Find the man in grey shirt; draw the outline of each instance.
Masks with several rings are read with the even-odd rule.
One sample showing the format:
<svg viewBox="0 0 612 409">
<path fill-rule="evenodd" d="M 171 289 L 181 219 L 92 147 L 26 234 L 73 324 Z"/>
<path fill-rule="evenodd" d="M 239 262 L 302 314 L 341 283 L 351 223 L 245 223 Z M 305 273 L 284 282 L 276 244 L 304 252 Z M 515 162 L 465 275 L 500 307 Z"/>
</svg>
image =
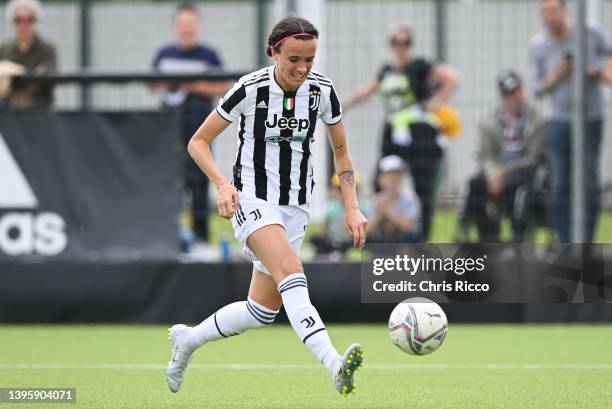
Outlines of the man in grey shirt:
<svg viewBox="0 0 612 409">
<path fill-rule="evenodd" d="M 569 19 L 569 14 L 565 0 L 540 0 L 541 14 L 546 30 L 532 38 L 531 51 L 533 69 L 534 89 L 537 96 L 549 95 L 552 105 L 552 114 L 548 123 L 546 135 L 549 159 L 552 169 L 552 207 L 553 223 L 561 242 L 570 242 L 570 230 L 571 130 L 571 123 L 573 104 L 571 77 L 573 70 L 572 48 L 574 31 Z M 586 179 L 588 183 L 587 202 L 586 240 L 592 242 L 599 210 L 599 154 L 603 123 L 603 106 L 600 83 L 605 76 L 605 69 L 612 59 L 612 45 L 601 30 L 589 27 L 586 33 L 586 112 L 587 116 L 586 133 Z"/>
</svg>

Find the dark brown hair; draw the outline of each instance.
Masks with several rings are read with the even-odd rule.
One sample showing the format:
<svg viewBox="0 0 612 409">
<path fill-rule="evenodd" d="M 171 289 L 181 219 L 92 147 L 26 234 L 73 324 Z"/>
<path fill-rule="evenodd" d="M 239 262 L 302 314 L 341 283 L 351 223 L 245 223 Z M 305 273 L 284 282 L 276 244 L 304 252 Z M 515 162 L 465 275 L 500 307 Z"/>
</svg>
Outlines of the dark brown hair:
<svg viewBox="0 0 612 409">
<path fill-rule="evenodd" d="M 313 38 L 318 38 L 319 34 L 317 29 L 307 20 L 299 17 L 295 17 L 286 17 L 277 23 L 272 30 L 268 38 L 266 49 L 266 53 L 268 56 L 272 56 L 271 50 L 277 43 L 286 37 L 300 33 L 306 33 L 310 35 L 307 35 L 293 37 L 300 40 L 309 40 Z M 274 48 L 277 53 L 281 51 L 282 43 Z"/>
</svg>

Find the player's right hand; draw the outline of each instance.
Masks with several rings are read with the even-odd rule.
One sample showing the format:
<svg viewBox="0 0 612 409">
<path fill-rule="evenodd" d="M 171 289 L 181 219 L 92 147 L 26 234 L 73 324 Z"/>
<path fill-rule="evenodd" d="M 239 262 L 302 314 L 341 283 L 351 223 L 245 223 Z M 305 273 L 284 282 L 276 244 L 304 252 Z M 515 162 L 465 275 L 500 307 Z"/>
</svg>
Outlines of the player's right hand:
<svg viewBox="0 0 612 409">
<path fill-rule="evenodd" d="M 235 187 L 229 183 L 226 183 L 219 187 L 218 191 L 217 202 L 218 214 L 222 217 L 229 220 L 233 217 L 235 212 L 240 206 L 239 201 L 239 194 Z"/>
</svg>

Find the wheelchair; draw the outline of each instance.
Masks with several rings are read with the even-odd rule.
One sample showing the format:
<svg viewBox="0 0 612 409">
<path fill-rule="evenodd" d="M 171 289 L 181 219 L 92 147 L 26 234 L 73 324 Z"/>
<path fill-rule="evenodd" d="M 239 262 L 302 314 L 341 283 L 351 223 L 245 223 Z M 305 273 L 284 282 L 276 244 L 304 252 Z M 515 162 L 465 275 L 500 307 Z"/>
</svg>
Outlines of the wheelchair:
<svg viewBox="0 0 612 409">
<path fill-rule="evenodd" d="M 509 242 L 518 243 L 535 242 L 541 234 L 535 234 L 542 231 L 547 235 L 545 242 L 552 243 L 553 239 L 553 232 L 549 208 L 549 204 L 551 180 L 551 173 L 548 165 L 544 163 L 535 169 L 533 175 L 528 182 L 517 187 L 511 199 L 513 202 L 511 215 L 506 214 L 505 216 L 510 216 L 514 224 Z M 504 215 L 498 206 L 489 201 L 484 204 L 481 214 L 475 214 L 475 210 L 470 210 L 467 204 L 469 200 L 474 200 L 469 197 L 472 193 L 468 187 L 467 194 L 463 198 L 462 208 L 458 220 L 458 232 L 454 240 L 459 243 L 467 243 L 472 242 L 470 232 L 472 226 L 476 226 L 478 231 L 478 241 L 499 241 L 501 221 Z M 482 221 L 484 217 L 493 225 L 498 227 L 492 231 L 483 232 L 483 227 L 478 225 L 478 220 Z M 515 229 L 518 225 L 521 228 Z"/>
</svg>

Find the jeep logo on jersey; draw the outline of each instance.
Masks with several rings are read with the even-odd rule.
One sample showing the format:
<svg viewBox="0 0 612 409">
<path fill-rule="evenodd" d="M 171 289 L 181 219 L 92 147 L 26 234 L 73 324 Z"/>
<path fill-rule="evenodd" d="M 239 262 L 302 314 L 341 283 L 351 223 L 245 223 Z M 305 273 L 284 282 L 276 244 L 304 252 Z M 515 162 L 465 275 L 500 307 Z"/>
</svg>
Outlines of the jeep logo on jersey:
<svg viewBox="0 0 612 409">
<path fill-rule="evenodd" d="M 65 220 L 59 215 L 52 212 L 34 212 L 33 209 L 37 208 L 39 204 L 37 199 L 27 180 L 12 155 L 1 134 L 0 135 L 0 194 L 0 252 L 12 256 L 28 254 L 38 254 L 50 256 L 60 254 L 65 248 L 67 244 L 67 237 L 65 231 Z M 20 210 L 16 211 L 1 212 L 1 209 Z"/>
<path fill-rule="evenodd" d="M 272 122 L 266 120 L 265 124 L 267 128 L 275 128 L 277 127 L 282 130 L 286 129 L 295 130 L 299 132 L 306 130 L 309 126 L 311 122 L 307 119 L 297 118 L 286 118 L 281 116 L 280 119 L 278 114 L 274 114 L 272 118 Z"/>
</svg>

